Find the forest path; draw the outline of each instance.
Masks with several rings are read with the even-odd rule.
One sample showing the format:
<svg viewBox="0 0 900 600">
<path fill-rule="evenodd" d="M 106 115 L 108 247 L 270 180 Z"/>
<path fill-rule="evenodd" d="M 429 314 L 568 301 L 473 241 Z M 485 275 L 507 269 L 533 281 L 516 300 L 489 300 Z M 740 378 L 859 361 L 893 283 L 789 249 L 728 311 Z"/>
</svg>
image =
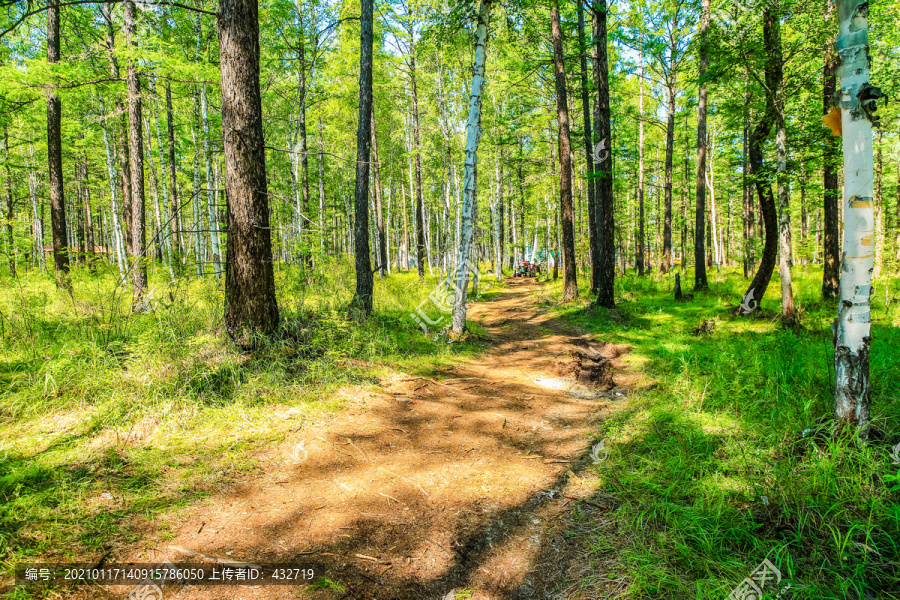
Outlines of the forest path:
<svg viewBox="0 0 900 600">
<path fill-rule="evenodd" d="M 380 381 L 381 391 L 344 390 L 361 399 L 336 417 L 297 429 L 285 449 L 242 485 L 187 509 L 169 540 L 152 543 L 153 549 L 132 553 L 131 561 L 188 560 L 169 545 L 231 560 L 258 563 L 286 563 L 311 568 L 343 589 L 302 590 L 302 586 L 223 587 L 205 586 L 184 591 L 178 599 L 265 598 L 424 600 L 465 597 L 475 600 L 578 599 L 614 597 L 626 583 L 608 577 L 615 546 L 614 504 L 597 492 L 597 469 L 590 468 L 605 451 L 589 456 L 597 422 L 623 402 L 631 377 L 619 357 L 629 349 L 581 335 L 571 323 L 547 315 L 534 300 L 540 285 L 532 279 L 512 279 L 496 298 L 471 306 L 468 319 L 482 323 L 492 341 L 487 353 L 426 379 L 394 371 Z M 608 533 L 609 543 L 591 550 L 580 533 Z"/>
</svg>

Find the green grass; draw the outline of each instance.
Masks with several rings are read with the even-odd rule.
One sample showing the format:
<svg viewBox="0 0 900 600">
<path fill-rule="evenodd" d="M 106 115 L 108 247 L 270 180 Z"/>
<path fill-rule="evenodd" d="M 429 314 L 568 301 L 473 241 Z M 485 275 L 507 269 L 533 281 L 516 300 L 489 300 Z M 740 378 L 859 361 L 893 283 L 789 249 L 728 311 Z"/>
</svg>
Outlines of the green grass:
<svg viewBox="0 0 900 600">
<path fill-rule="evenodd" d="M 368 321 L 353 320 L 346 309 L 356 282 L 351 264 L 330 259 L 321 271 L 302 278 L 295 267 L 281 267 L 275 274 L 284 335 L 247 355 L 229 341 L 222 328 L 223 282 L 187 278 L 172 286 L 162 268 L 151 272 L 152 311 L 134 316 L 130 311 L 130 285 L 116 286 L 117 276 L 109 266 L 96 276 L 77 268 L 73 273 L 74 294 L 57 291 L 49 275 L 36 273 L 0 280 L 0 495 L 0 563 L 7 576 L 17 562 L 42 559 L 96 559 L 124 544 L 139 540 L 139 531 L 153 530 L 163 537 L 178 508 L 227 486 L 259 468 L 259 456 L 270 456 L 290 431 L 355 401 L 334 392 L 342 386 L 368 386 L 389 367 L 416 373 L 431 372 L 482 350 L 479 342 L 452 344 L 427 339 L 408 316 L 436 285 L 434 277 L 421 284 L 414 273 L 396 274 L 376 283 L 375 309 Z"/>
<path fill-rule="evenodd" d="M 791 598 L 830 599 L 900 598 L 900 497 L 890 451 L 900 440 L 900 304 L 885 305 L 885 287 L 891 284 L 890 296 L 900 297 L 897 279 L 875 281 L 871 358 L 873 435 L 866 444 L 851 435 L 831 436 L 833 368 L 830 325 L 837 308 L 820 300 L 821 269 L 795 269 L 795 297 L 802 311 L 803 329 L 786 332 L 774 317 L 781 309 L 777 276 L 770 286 L 760 312 L 748 318 L 730 315 L 750 284 L 734 271 L 710 276 L 710 292 L 697 294 L 693 303 L 675 303 L 673 297 L 674 277 L 640 279 L 630 276 L 617 280 L 617 312 L 587 306 L 586 300 L 560 306 L 561 281 L 545 284 L 541 296 L 563 316 L 603 339 L 631 345 L 630 363 L 643 377 L 627 408 L 605 423 L 598 435 L 606 438 L 610 458 L 598 466 L 604 491 L 619 498 L 618 522 L 623 524 L 623 548 L 619 555 L 630 581 L 628 598 L 725 598 L 767 558 L 782 572 L 783 582 L 763 588 L 771 599 L 789 582 Z M 694 333 L 707 320 L 714 320 L 713 333 Z M 683 279 L 689 292 L 694 278 L 690 271 Z"/>
</svg>

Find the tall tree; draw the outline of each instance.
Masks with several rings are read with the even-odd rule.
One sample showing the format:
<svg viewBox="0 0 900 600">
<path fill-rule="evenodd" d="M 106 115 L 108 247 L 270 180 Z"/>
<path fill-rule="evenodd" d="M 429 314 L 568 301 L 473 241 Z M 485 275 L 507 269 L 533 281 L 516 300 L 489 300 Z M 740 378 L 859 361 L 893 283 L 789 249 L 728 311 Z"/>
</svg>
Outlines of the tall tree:
<svg viewBox="0 0 900 600">
<path fill-rule="evenodd" d="M 474 220 L 476 197 L 476 180 L 477 152 L 480 141 L 482 101 L 486 60 L 486 49 L 492 4 L 492 0 L 481 0 L 476 31 L 474 60 L 467 126 L 463 199 L 461 210 L 461 229 L 459 255 L 456 277 L 456 289 L 451 317 L 452 332 L 454 336 L 462 336 L 466 326 L 467 299 L 469 276 L 469 262 L 474 233 Z"/>
<path fill-rule="evenodd" d="M 585 35 L 585 28 L 584 9 L 582 0 L 577 0 L 577 11 L 581 88 L 584 128 L 584 140 L 586 159 L 586 172 L 588 199 L 588 234 L 591 264 L 591 293 L 597 293 L 597 277 L 601 270 L 601 255 L 597 233 L 595 181 L 593 171 L 592 143 L 593 139 L 591 124 L 590 106 L 587 70 L 587 43 Z"/>
<path fill-rule="evenodd" d="M 868 3 L 864 0 L 838 0 L 839 35 L 836 46 L 840 49 L 841 64 L 838 68 L 841 94 L 841 122 L 844 162 L 844 230 L 842 276 L 840 280 L 838 314 L 835 324 L 835 416 L 841 423 L 867 428 L 870 416 L 869 358 L 871 339 L 871 276 L 874 262 L 873 157 L 872 121 L 879 90 L 869 85 Z"/>
<path fill-rule="evenodd" d="M 377 141 L 377 134 L 375 126 L 375 121 L 374 100 L 371 112 L 372 158 L 372 166 L 374 178 L 374 189 L 376 201 L 375 208 L 377 239 L 378 246 L 377 249 L 377 269 L 381 278 L 386 277 L 388 264 L 387 240 L 384 221 L 379 159 Z"/>
<path fill-rule="evenodd" d="M 61 118 L 61 102 L 55 90 L 56 75 L 51 71 L 52 84 L 47 93 L 48 168 L 49 172 L 51 224 L 56 282 L 58 287 L 69 288 L 69 255 L 62 159 Z M 60 13 L 59 0 L 48 0 L 47 19 L 47 61 L 52 70 L 60 59 Z"/>
<path fill-rule="evenodd" d="M 554 57 L 554 69 L 556 93 L 560 179 L 560 209 L 562 233 L 562 246 L 564 269 L 564 280 L 563 301 L 573 301 L 578 295 L 573 218 L 572 175 L 570 134 L 564 59 L 558 0 L 552 0 L 550 15 L 551 19 L 551 33 Z"/>
<path fill-rule="evenodd" d="M 697 159 L 695 230 L 702 233 L 705 228 L 706 206 L 706 179 L 708 138 L 707 133 L 707 83 L 706 79 L 709 65 L 708 40 L 708 34 L 710 14 L 710 0 L 702 0 L 702 10 L 700 30 L 699 53 L 699 91 L 698 96 Z M 699 234 L 695 238 L 694 252 L 695 256 L 695 279 L 694 290 L 699 291 L 708 290 L 706 268 L 704 236 Z"/>
<path fill-rule="evenodd" d="M 372 92 L 373 48 L 373 0 L 361 0 L 360 38 L 359 97 L 359 114 L 357 138 L 354 231 L 356 278 L 356 290 L 353 304 L 365 314 L 372 313 L 374 286 L 370 257 L 369 232 L 369 171 L 373 96 Z M 419 275 L 424 276 L 420 260 Z"/>
<path fill-rule="evenodd" d="M 611 151 L 607 150 L 599 156 L 600 162 L 593 167 L 597 175 L 595 191 L 597 200 L 597 213 L 596 213 L 601 259 L 596 302 L 599 307 L 615 308 L 615 232 L 612 161 Z M 611 140 L 611 124 L 607 38 L 607 23 L 608 9 L 606 0 L 599 0 L 592 5 L 594 36 L 596 51 L 596 59 L 594 63 L 594 79 L 597 90 L 594 121 L 596 128 L 596 135 L 608 148 Z"/>
<path fill-rule="evenodd" d="M 147 255 L 145 245 L 145 203 L 141 87 L 140 80 L 135 59 L 130 59 L 127 65 L 128 111 L 131 178 L 131 260 L 133 307 L 135 311 L 144 309 L 144 297 L 147 287 Z M 133 0 L 125 0 L 124 8 L 126 35 L 126 44 L 131 48 L 137 49 L 135 16 L 136 8 Z"/>
<path fill-rule="evenodd" d="M 259 76 L 260 55 L 258 9 L 258 0 L 220 0 L 218 16 L 221 72 L 222 107 L 222 131 L 228 226 L 226 249 L 225 310 L 225 328 L 235 341 L 248 342 L 254 333 L 270 334 L 276 330 L 279 316 L 275 292 L 263 129 Z"/>
<path fill-rule="evenodd" d="M 639 156 L 638 167 L 638 186 L 637 190 L 638 202 L 638 236 L 636 242 L 636 263 L 639 276 L 644 276 L 645 262 L 645 229 L 644 178 L 645 174 L 644 153 L 644 61 L 643 48 L 639 55 L 639 117 L 638 126 L 639 130 L 638 143 L 638 152 Z"/>
<path fill-rule="evenodd" d="M 790 217 L 790 191 L 787 170 L 787 127 L 785 113 L 783 51 L 781 29 L 781 11 L 779 11 L 772 26 L 771 45 L 767 44 L 767 52 L 775 53 L 772 58 L 774 71 L 772 84 L 776 87 L 771 91 L 774 96 L 776 139 L 776 175 L 779 216 L 779 267 L 782 301 L 782 321 L 785 326 L 795 326 L 797 319 L 793 297 L 791 273 L 792 261 L 792 247 Z"/>
<path fill-rule="evenodd" d="M 778 86 L 777 81 L 782 66 L 780 52 L 777 48 L 776 28 L 778 24 L 779 14 L 772 5 L 767 5 L 763 15 L 763 29 L 765 61 L 764 87 L 765 91 L 765 112 L 752 130 L 748 144 L 749 148 L 750 173 L 760 204 L 760 208 L 764 223 L 765 236 L 763 254 L 757 271 L 745 295 L 745 306 L 750 306 L 752 302 L 761 302 L 770 281 L 778 256 L 777 210 L 769 176 L 764 165 L 763 144 L 770 134 L 776 119 L 775 91 Z"/>
</svg>

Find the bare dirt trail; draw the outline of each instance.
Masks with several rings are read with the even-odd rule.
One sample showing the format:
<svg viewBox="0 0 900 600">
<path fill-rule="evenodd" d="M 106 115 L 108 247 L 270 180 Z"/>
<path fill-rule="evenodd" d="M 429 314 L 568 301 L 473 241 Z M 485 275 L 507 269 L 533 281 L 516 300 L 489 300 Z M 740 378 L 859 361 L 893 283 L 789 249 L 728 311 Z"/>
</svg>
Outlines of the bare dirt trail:
<svg viewBox="0 0 900 600">
<path fill-rule="evenodd" d="M 122 558 L 145 562 L 190 561 L 171 549 L 173 545 L 211 556 L 256 563 L 289 563 L 310 568 L 343 588 L 314 590 L 296 586 L 228 587 L 210 586 L 185 590 L 178 599 L 255 598 L 422 600 L 467 597 L 473 600 L 580 599 L 613 597 L 626 584 L 606 576 L 614 547 L 591 554 L 573 533 L 582 527 L 615 535 L 611 505 L 595 492 L 597 472 L 589 455 L 597 422 L 623 402 L 631 378 L 619 357 L 628 349 L 580 335 L 570 324 L 547 316 L 533 301 L 538 285 L 533 279 L 513 279 L 495 300 L 473 304 L 468 316 L 488 330 L 492 346 L 483 356 L 426 379 L 394 371 L 380 382 L 381 392 L 353 391 L 361 399 L 332 420 L 301 428 L 255 478 L 184 511 L 168 539 L 145 540 L 145 546 Z"/>
</svg>

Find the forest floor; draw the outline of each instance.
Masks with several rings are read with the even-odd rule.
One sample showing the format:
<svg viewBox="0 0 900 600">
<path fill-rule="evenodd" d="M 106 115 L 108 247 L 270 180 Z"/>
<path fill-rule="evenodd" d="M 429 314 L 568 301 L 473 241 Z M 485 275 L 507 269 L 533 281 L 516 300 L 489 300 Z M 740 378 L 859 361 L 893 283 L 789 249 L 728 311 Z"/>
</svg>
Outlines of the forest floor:
<svg viewBox="0 0 900 600">
<path fill-rule="evenodd" d="M 788 331 L 778 321 L 778 286 L 773 282 L 761 308 L 748 316 L 734 316 L 748 282 L 736 268 L 712 274 L 709 290 L 686 302 L 674 301 L 672 275 L 618 277 L 615 310 L 593 307 L 585 276 L 576 301 L 562 302 L 562 281 L 506 279 L 503 285 L 484 283 L 469 310 L 470 333 L 458 343 L 422 335 L 409 315 L 438 285 L 406 271 L 378 282 L 374 314 L 362 321 L 345 312 L 354 279 L 351 263 L 335 260 L 309 279 L 286 267 L 278 273 L 285 334 L 249 354 L 232 345 L 221 330 L 221 285 L 211 278 L 168 287 L 147 314 L 131 315 L 128 297 L 115 297 L 116 275 L 77 273 L 74 297 L 54 290 L 52 277 L 35 273 L 0 288 L 0 596 L 17 600 L 131 598 L 137 600 L 293 598 L 316 600 L 554 600 L 645 599 L 700 600 L 725 598 L 766 563 L 780 570 L 767 594 L 822 600 L 900 599 L 900 428 L 900 279 L 890 273 L 875 282 L 871 357 L 873 424 L 867 443 L 832 430 L 834 302 L 821 300 L 821 266 L 797 268 L 794 282 L 803 325 Z M 299 585 L 69 588 L 54 584 L 13 585 L 12 569 L 23 563 L 193 563 L 201 559 L 287 565 L 315 572 Z"/>
<path fill-rule="evenodd" d="M 629 348 L 585 335 L 569 322 L 551 316 L 535 304 L 533 279 L 512 279 L 493 301 L 474 304 L 468 318 L 480 323 L 492 346 L 485 354 L 423 378 L 392 370 L 373 388 L 344 388 L 338 393 L 354 395 L 360 401 L 330 420 L 297 429 L 288 441 L 260 462 L 263 468 L 225 493 L 208 498 L 181 513 L 181 523 L 160 540 L 153 533 L 117 559 L 138 562 L 191 561 L 183 549 L 226 560 L 259 563 L 282 563 L 316 570 L 312 586 L 198 587 L 184 591 L 178 598 L 347 598 L 387 600 L 437 600 L 456 597 L 477 600 L 615 597 L 627 584 L 615 573 L 613 547 L 598 551 L 596 541 L 578 531 L 617 535 L 613 511 L 616 502 L 599 492 L 596 464 L 605 459 L 602 446 L 591 455 L 597 421 L 624 404 L 636 378 L 623 359 Z"/>
</svg>

